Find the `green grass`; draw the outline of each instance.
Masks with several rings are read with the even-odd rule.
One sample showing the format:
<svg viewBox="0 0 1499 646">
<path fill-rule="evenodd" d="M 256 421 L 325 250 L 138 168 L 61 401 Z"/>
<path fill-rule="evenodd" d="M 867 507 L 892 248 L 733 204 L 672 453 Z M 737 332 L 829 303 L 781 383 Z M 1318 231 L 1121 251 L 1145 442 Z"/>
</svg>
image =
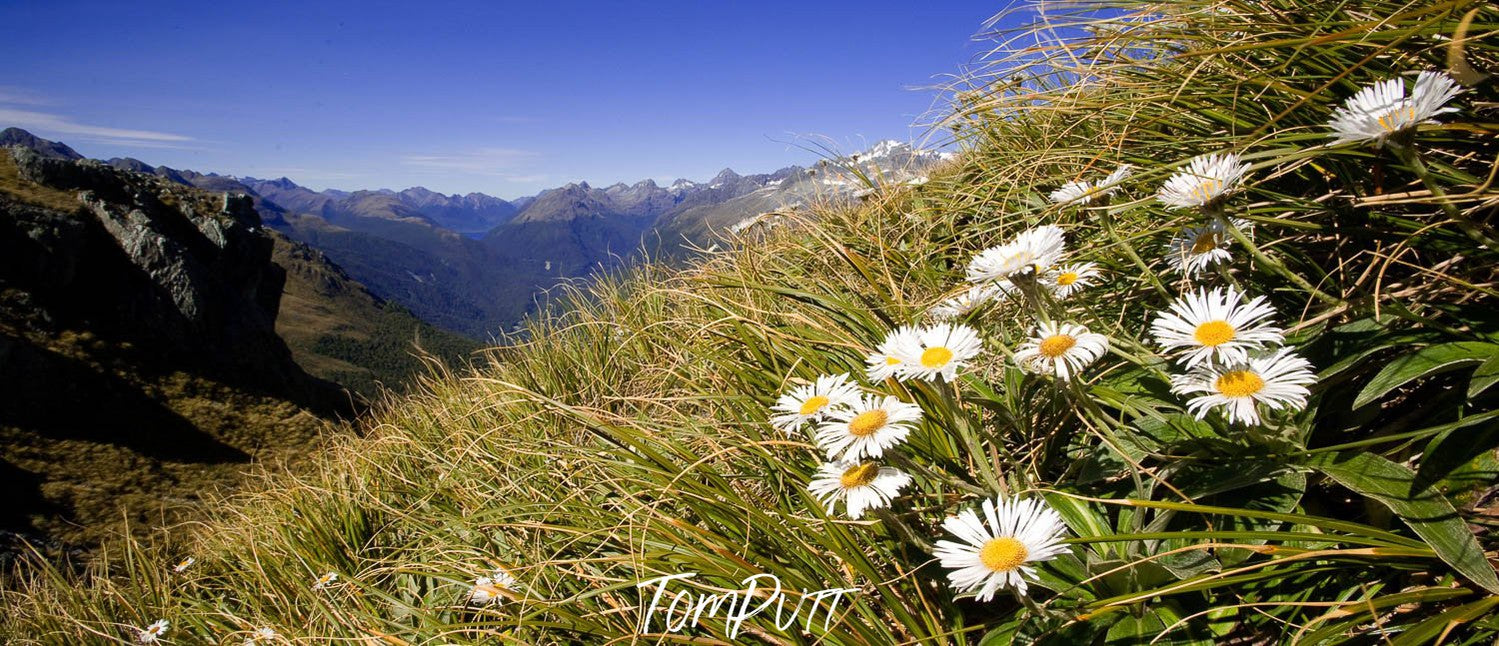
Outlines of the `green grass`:
<svg viewBox="0 0 1499 646">
<path fill-rule="evenodd" d="M 813 212 L 679 272 L 651 266 L 589 287 L 570 312 L 534 321 L 526 344 L 497 350 L 469 374 L 436 374 L 409 396 L 388 401 L 364 428 L 303 468 L 267 477 L 198 523 L 162 531 L 157 539 L 117 543 L 77 576 L 37 564 L 19 571 L 0 628 L 13 642 L 72 643 L 133 639 L 132 627 L 167 617 L 178 643 L 228 641 L 264 625 L 298 641 L 363 640 L 372 644 L 627 642 L 642 624 L 640 580 L 693 571 L 700 591 L 736 590 L 753 573 L 775 573 L 789 591 L 858 587 L 829 628 L 780 630 L 765 616 L 746 624 L 741 639 L 769 643 L 1449 643 L 1490 643 L 1498 632 L 1491 484 L 1496 480 L 1495 373 L 1495 250 L 1476 245 L 1459 221 L 1488 226 L 1495 202 L 1494 84 L 1481 80 L 1453 103 L 1461 109 L 1417 133 L 1424 173 L 1385 148 L 1324 147 L 1329 110 L 1362 86 L 1412 69 L 1444 69 L 1454 54 L 1478 70 L 1496 70 L 1495 8 L 1472 2 L 1284 3 L 1110 2 L 1124 17 L 1048 10 L 1053 23 L 1089 22 L 1069 45 L 1020 33 L 970 77 L 947 118 L 967 154 L 923 187 L 885 190 L 859 208 Z M 767 426 L 767 408 L 786 387 L 832 372 L 862 373 L 864 356 L 895 325 L 923 320 L 925 310 L 958 287 L 972 254 L 1040 223 L 1064 227 L 1073 259 L 1099 262 L 1108 280 L 1063 303 L 1007 304 L 970 317 L 987 351 L 954 385 L 896 382 L 868 386 L 922 406 L 926 419 L 890 459 L 916 481 L 892 507 L 857 522 L 825 513 L 804 487 L 822 458 L 806 434 L 784 435 Z M 1164 247 L 1180 227 L 1202 222 L 1201 212 L 1162 210 L 1152 193 L 1188 157 L 1232 149 L 1254 164 L 1245 188 L 1224 209 L 1253 223 L 1230 263 L 1194 284 L 1232 284 L 1269 297 L 1292 344 L 1319 372 L 1309 404 L 1248 430 L 1214 415 L 1196 421 L 1165 385 L 1174 369 L 1145 334 L 1150 319 L 1190 285 L 1165 270 Z M 990 495 L 1039 494 L 1067 520 L 1072 554 L 1041 565 L 1029 600 L 1003 593 L 987 604 L 954 594 L 929 550 L 946 518 Z M 1069 384 L 1024 373 L 1010 358 L 1039 315 L 1075 321 L 1110 337 L 1113 350 Z M 1098 178 L 1122 161 L 1139 169 L 1108 205 L 1085 209 L 1052 206 L 1044 196 L 1067 180 Z M 521 583 L 501 606 L 463 605 L 473 578 L 506 567 Z M 727 643 L 729 625 L 708 619 L 682 635 L 648 634 L 643 642 Z M 1460 51 L 1453 40 L 1468 10 L 1477 9 Z M 340 574 L 334 586 L 314 591 L 312 581 L 327 570 Z M 180 575 L 168 566 L 186 554 L 200 562 Z"/>
</svg>

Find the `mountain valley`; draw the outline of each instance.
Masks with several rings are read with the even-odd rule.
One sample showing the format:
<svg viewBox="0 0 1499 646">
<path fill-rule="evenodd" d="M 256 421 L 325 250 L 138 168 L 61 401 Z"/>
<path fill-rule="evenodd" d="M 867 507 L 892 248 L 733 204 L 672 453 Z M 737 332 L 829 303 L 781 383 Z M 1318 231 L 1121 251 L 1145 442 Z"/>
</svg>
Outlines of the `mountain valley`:
<svg viewBox="0 0 1499 646">
<path fill-rule="evenodd" d="M 617 269 L 645 256 L 670 261 L 724 240 L 761 215 L 817 202 L 852 199 L 874 184 L 919 182 L 930 168 L 952 157 L 947 153 L 920 150 L 899 142 L 881 141 L 864 152 L 824 161 L 809 169 L 793 165 L 771 173 L 741 175 L 727 168 L 705 183 L 680 179 L 664 187 L 651 180 L 599 188 L 580 181 L 510 201 L 478 193 L 443 195 L 418 186 L 404 190 L 314 191 L 287 178 L 261 179 L 173 169 L 123 157 L 107 161 L 117 168 L 149 173 L 207 190 L 245 193 L 251 197 L 268 227 L 321 251 L 379 297 L 398 303 L 426 322 L 483 342 L 517 331 L 521 319 L 549 303 L 549 289 L 563 282 Z"/>
</svg>

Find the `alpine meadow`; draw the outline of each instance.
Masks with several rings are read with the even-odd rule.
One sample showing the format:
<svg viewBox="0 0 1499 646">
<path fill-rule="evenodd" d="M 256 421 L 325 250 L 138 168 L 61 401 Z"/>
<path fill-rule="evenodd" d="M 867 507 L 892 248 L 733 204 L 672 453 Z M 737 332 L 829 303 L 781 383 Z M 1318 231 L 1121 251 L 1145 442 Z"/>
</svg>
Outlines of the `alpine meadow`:
<svg viewBox="0 0 1499 646">
<path fill-rule="evenodd" d="M 1032 18 L 993 34 L 997 46 L 952 83 L 931 137 L 953 140 L 960 153 L 913 182 L 860 172 L 871 192 L 762 216 L 686 262 L 643 263 L 564 288 L 566 305 L 532 315 L 515 343 L 481 351 L 459 368 L 441 363 L 294 466 L 263 470 L 191 521 L 107 539 L 86 561 L 35 552 L 9 567 L 0 618 L 5 643 L 356 644 L 1493 644 L 1499 633 L 1499 187 L 1499 6 L 1477 0 L 1102 0 L 1016 5 Z"/>
</svg>

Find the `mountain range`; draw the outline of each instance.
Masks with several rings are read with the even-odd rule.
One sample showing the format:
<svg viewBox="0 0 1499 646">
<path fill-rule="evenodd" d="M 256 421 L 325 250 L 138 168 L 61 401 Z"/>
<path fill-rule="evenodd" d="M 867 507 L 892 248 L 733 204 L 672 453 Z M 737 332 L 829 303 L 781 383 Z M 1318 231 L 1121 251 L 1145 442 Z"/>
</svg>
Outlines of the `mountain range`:
<svg viewBox="0 0 1499 646">
<path fill-rule="evenodd" d="M 297 459 L 321 434 L 328 418 L 351 416 L 380 394 L 380 383 L 398 391 L 426 367 L 415 346 L 445 361 L 461 361 L 479 345 L 475 341 L 431 327 L 397 304 L 374 295 L 319 251 L 267 227 L 248 195 L 190 187 L 190 174 L 148 173 L 83 158 L 70 148 L 13 130 L 1 133 L 0 190 L 0 393 L 0 487 L 9 498 L 0 512 L 0 562 L 4 562 L 9 531 L 85 544 L 118 529 L 122 518 L 139 527 L 188 511 L 201 495 L 235 482 L 250 460 Z"/>
<path fill-rule="evenodd" d="M 579 181 L 512 202 L 478 193 L 446 195 L 426 190 L 313 191 L 286 178 L 267 180 L 156 166 L 131 158 L 90 160 L 71 148 L 15 128 L 0 131 L 0 390 L 0 481 L 14 503 L 0 516 L 0 529 L 88 543 L 117 527 L 121 505 L 135 524 L 188 512 L 201 494 L 234 481 L 248 460 L 293 459 L 320 434 L 325 418 L 354 414 L 385 385 L 397 389 L 425 368 L 414 346 L 442 360 L 458 361 L 544 303 L 548 287 L 623 266 L 644 254 L 672 260 L 727 236 L 773 212 L 813 200 L 853 199 L 868 176 L 909 183 L 945 156 L 887 142 L 859 157 L 747 176 L 726 169 L 707 182 L 680 180 L 664 187 L 651 180 L 599 188 Z"/>
<path fill-rule="evenodd" d="M 524 316 L 547 304 L 549 289 L 563 282 L 623 267 L 645 255 L 670 261 L 729 237 L 760 216 L 818 200 L 851 199 L 877 182 L 919 183 L 926 170 L 951 156 L 946 153 L 920 150 L 901 142 L 881 141 L 862 153 L 827 160 L 812 168 L 790 166 L 771 173 L 742 175 L 726 168 L 705 183 L 680 179 L 664 187 L 651 180 L 602 187 L 576 182 L 511 201 L 479 193 L 444 195 L 419 186 L 402 190 L 314 191 L 287 178 L 263 179 L 175 169 L 125 157 L 106 160 L 110 166 L 209 190 L 250 195 L 266 226 L 320 251 L 377 297 L 396 303 L 435 326 L 483 341 L 512 331 Z M 0 134 L 0 146 L 21 144 L 45 154 L 82 157 L 69 148 L 12 128 Z"/>
</svg>

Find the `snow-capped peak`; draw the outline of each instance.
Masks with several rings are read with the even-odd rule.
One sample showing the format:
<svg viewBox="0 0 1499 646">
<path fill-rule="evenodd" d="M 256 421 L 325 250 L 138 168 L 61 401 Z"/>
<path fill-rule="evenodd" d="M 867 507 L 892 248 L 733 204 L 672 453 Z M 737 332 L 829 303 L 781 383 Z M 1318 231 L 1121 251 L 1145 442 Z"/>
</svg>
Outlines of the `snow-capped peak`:
<svg viewBox="0 0 1499 646">
<path fill-rule="evenodd" d="M 858 156 L 862 158 L 872 158 L 887 157 L 897 153 L 908 153 L 912 151 L 912 146 L 908 144 L 893 139 L 891 140 L 883 140 L 876 143 Z"/>
</svg>

